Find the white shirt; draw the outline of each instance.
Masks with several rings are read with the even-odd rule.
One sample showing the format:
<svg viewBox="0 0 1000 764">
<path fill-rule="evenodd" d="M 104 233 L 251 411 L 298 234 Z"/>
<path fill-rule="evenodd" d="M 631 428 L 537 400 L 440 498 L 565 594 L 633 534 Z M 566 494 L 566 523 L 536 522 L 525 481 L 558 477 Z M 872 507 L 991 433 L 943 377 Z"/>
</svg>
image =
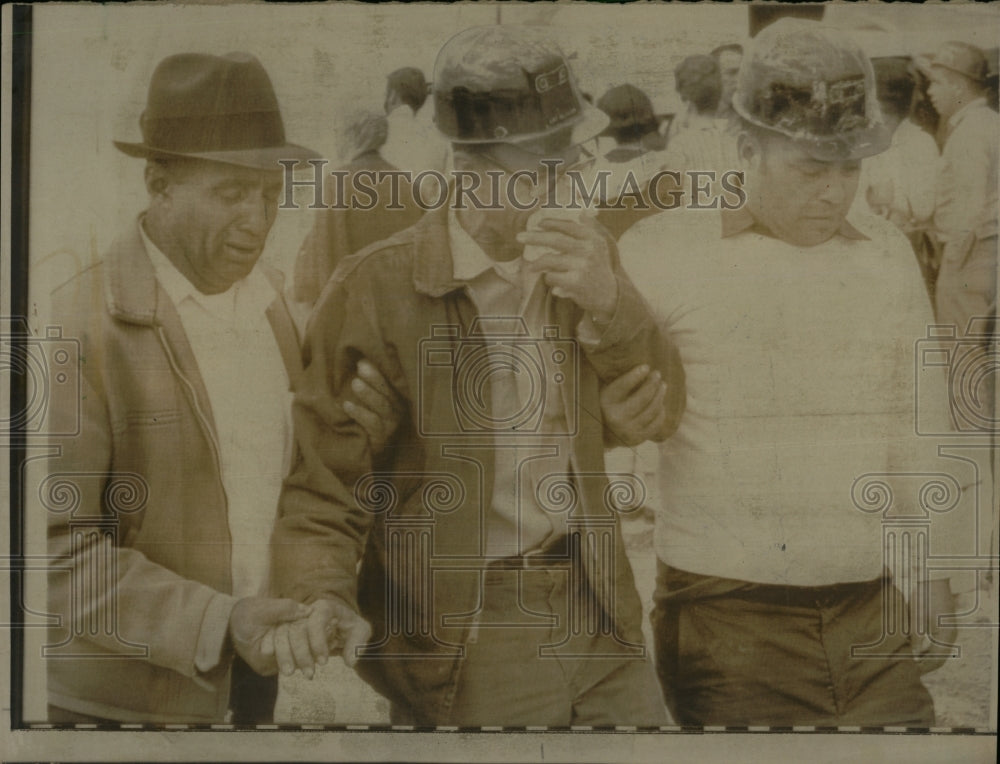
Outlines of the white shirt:
<svg viewBox="0 0 1000 764">
<path fill-rule="evenodd" d="M 538 549 L 565 532 L 565 514 L 546 511 L 535 494 L 545 495 L 543 483 L 547 476 L 569 474 L 569 440 L 562 392 L 554 381 L 557 371 L 547 361 L 544 327 L 556 323 L 549 319 L 549 293 L 538 272 L 524 268 L 522 258 L 507 262 L 493 261 L 461 226 L 453 211 L 449 210 L 449 235 L 454 277 L 468 284 L 468 292 L 481 317 L 523 318 L 529 336 L 510 341 L 496 340 L 487 345 L 496 354 L 490 364 L 491 415 L 495 421 L 507 416 L 513 421 L 536 400 L 541 404 L 541 418 L 525 429 L 524 437 L 496 437 L 494 449 L 494 484 L 490 510 L 486 517 L 484 553 L 488 556 L 515 556 Z M 545 379 L 539 380 L 533 369 L 542 369 Z M 541 360 L 541 367 L 533 367 L 529 360 Z"/>
<path fill-rule="evenodd" d="M 890 220 L 906 234 L 926 227 L 934 211 L 935 185 L 939 153 L 933 137 L 909 119 L 903 119 L 893 134 L 890 147 L 883 152 L 863 161 L 861 177 L 853 208 L 869 208 L 873 213 Z M 871 207 L 869 202 L 875 202 L 876 207 Z"/>
<path fill-rule="evenodd" d="M 824 244 L 806 248 L 792 245 L 746 227 L 724 238 L 720 213 L 677 210 L 646 218 L 623 236 L 619 245 L 624 268 L 651 306 L 663 329 L 677 345 L 685 368 L 688 400 L 678 431 L 661 448 L 660 474 L 663 508 L 657 518 L 654 543 L 658 557 L 668 565 L 694 573 L 762 583 L 811 586 L 874 579 L 883 571 L 882 514 L 861 511 L 851 498 L 855 480 L 871 473 L 945 472 L 936 456 L 936 440 L 914 434 L 915 349 L 934 321 L 925 288 L 907 240 L 889 223 L 872 218 L 871 241 L 846 228 Z M 921 402 L 939 426 L 947 426 L 945 381 L 940 369 L 920 369 Z M 899 487 L 899 502 L 912 498 Z"/>
<path fill-rule="evenodd" d="M 997 233 L 998 199 L 997 184 L 1000 162 L 997 135 L 1000 130 L 1000 116 L 987 106 L 984 98 L 974 100 L 953 115 L 948 121 L 948 131 L 938 167 L 933 225 L 938 240 L 942 242 L 959 242 L 963 237 L 974 236 L 984 238 Z"/>
<path fill-rule="evenodd" d="M 417 174 L 429 170 L 444 171 L 449 146 L 426 117 L 432 110 L 430 105 L 425 103 L 416 115 L 408 105 L 403 104 L 395 108 L 387 115 L 388 125 L 387 140 L 379 150 L 383 158 L 390 164 L 399 169 Z"/>
<path fill-rule="evenodd" d="M 150 240 L 140 224 L 143 240 L 159 281 L 176 308 L 198 366 L 210 402 L 221 464 L 221 476 L 227 499 L 231 548 L 232 596 L 239 598 L 266 594 L 269 575 L 270 542 L 281 486 L 290 459 L 291 441 L 289 381 L 275 336 L 265 312 L 278 295 L 266 277 L 256 269 L 221 295 L 203 295 Z"/>
</svg>

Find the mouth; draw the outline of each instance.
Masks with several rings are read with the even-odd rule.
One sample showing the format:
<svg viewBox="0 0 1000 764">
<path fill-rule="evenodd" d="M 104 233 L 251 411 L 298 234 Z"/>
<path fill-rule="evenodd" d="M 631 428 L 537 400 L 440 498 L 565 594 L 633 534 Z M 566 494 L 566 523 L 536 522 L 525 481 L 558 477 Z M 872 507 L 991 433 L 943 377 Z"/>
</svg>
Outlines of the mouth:
<svg viewBox="0 0 1000 764">
<path fill-rule="evenodd" d="M 231 254 L 235 255 L 235 259 L 242 261 L 253 259 L 259 256 L 261 249 L 259 245 L 249 245 L 230 243 L 226 243 L 226 248 Z"/>
</svg>

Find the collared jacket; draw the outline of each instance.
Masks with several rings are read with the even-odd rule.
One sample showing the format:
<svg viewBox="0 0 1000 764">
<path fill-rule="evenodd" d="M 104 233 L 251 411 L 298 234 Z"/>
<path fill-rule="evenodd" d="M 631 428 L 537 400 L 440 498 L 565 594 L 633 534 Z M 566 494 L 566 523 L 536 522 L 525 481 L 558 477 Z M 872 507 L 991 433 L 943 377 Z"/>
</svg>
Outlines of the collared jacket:
<svg viewBox="0 0 1000 764">
<path fill-rule="evenodd" d="M 61 387 L 51 401 L 50 421 L 64 434 L 79 425 L 78 435 L 49 436 L 58 453 L 47 461 L 37 489 L 48 524 L 50 564 L 48 609 L 61 620 L 50 632 L 45 652 L 50 703 L 78 713 L 124 721 L 222 722 L 228 709 L 229 663 L 225 649 L 217 666 L 202 674 L 195 665 L 200 650 L 221 648 L 233 603 L 227 501 L 220 473 L 217 439 L 210 403 L 177 311 L 158 282 L 136 225 L 114 243 L 103 260 L 53 292 L 53 311 L 64 342 L 79 350 L 80 380 Z M 267 311 L 292 385 L 301 370 L 299 341 L 275 272 L 266 272 L 276 289 L 276 298 Z"/>
<path fill-rule="evenodd" d="M 298 454 L 280 501 L 280 516 L 273 539 L 275 593 L 307 601 L 334 595 L 356 606 L 373 627 L 373 639 L 362 652 L 357 668 L 362 677 L 421 724 L 447 724 L 461 670 L 463 653 L 481 604 L 484 532 L 493 490 L 493 432 L 481 432 L 462 415 L 459 397 L 474 394 L 475 374 L 468 376 L 470 389 L 456 390 L 455 365 L 475 356 L 483 340 L 473 330 L 478 314 L 463 282 L 455 280 L 445 213 L 433 211 L 414 226 L 345 260 L 327 285 L 310 320 L 304 352 L 304 373 L 292 408 Z M 602 614 L 596 620 L 623 643 L 641 644 L 641 606 L 622 541 L 617 514 L 609 508 L 599 396 L 600 387 L 643 362 L 660 371 L 668 385 L 667 407 L 671 432 L 677 425 L 685 404 L 684 376 L 677 350 L 659 334 L 646 303 L 616 264 L 619 299 L 616 313 L 595 344 L 578 343 L 579 372 L 567 374 L 560 387 L 565 404 L 579 406 L 578 426 L 569 443 L 570 482 L 567 524 L 583 549 L 565 555 L 588 580 Z M 362 356 L 375 364 L 406 403 L 406 413 L 393 439 L 377 458 L 372 455 L 367 436 L 342 410 L 357 363 Z M 570 301 L 549 296 L 559 339 L 574 341 L 584 312 Z M 477 400 L 489 405 L 489 389 L 483 387 Z"/>
</svg>

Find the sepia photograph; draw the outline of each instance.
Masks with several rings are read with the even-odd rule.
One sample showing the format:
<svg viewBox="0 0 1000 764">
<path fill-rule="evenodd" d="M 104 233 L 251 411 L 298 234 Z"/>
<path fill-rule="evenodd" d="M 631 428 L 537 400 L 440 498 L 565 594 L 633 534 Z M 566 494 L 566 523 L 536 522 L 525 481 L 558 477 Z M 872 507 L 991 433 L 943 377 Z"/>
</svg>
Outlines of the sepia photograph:
<svg viewBox="0 0 1000 764">
<path fill-rule="evenodd" d="M 1000 550 L 1000 336 L 997 332 L 1000 8 L 990 3 L 559 2 L 256 2 L 16 3 L 3 6 L 2 235 L 0 370 L 6 539 L 3 555 L 3 760 L 727 761 L 994 761 L 996 753 Z"/>
</svg>

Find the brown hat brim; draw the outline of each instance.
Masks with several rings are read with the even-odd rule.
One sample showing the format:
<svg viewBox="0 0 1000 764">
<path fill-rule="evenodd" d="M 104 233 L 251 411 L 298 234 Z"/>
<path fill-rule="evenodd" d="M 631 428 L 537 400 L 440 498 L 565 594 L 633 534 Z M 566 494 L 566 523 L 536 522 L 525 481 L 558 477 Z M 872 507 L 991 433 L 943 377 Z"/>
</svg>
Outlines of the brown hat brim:
<svg viewBox="0 0 1000 764">
<path fill-rule="evenodd" d="M 301 162 L 311 159 L 320 159 L 321 155 L 310 149 L 289 142 L 282 146 L 251 149 L 187 153 L 164 150 L 141 143 L 114 141 L 114 146 L 127 155 L 137 158 L 171 157 L 201 159 L 255 169 L 264 170 L 280 169 L 279 160 L 293 160 Z"/>
</svg>

